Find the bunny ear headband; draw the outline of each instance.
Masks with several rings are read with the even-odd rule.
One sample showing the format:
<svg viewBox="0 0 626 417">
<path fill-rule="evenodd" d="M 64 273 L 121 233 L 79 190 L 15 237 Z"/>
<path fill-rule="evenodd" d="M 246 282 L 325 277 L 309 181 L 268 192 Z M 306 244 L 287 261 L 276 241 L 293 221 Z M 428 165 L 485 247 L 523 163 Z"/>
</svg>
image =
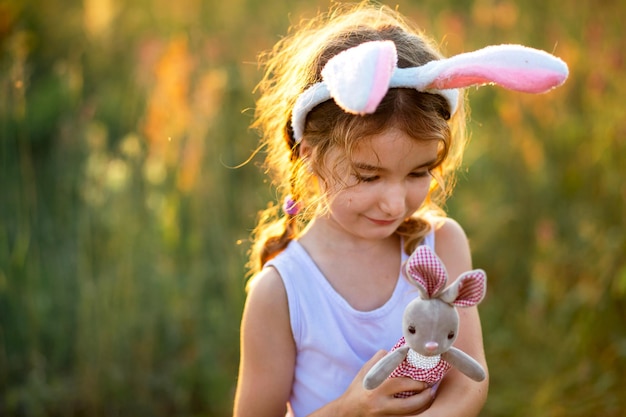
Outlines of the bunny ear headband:
<svg viewBox="0 0 626 417">
<path fill-rule="evenodd" d="M 431 61 L 420 67 L 398 68 L 396 47 L 392 41 L 370 41 L 344 51 L 329 60 L 322 70 L 322 81 L 312 85 L 299 96 L 294 107 L 291 121 L 295 142 L 301 142 L 307 114 L 316 106 L 332 98 L 345 112 L 361 115 L 374 113 L 385 95 L 390 88 L 410 88 L 443 96 L 449 104 L 450 116 L 456 112 L 458 101 L 458 88 L 488 84 L 496 84 L 511 90 L 529 93 L 543 93 L 562 84 L 568 76 L 568 67 L 562 60 L 544 51 L 518 45 L 505 45 L 489 46 L 473 52 L 465 53 L 444 59 Z"/>
</svg>

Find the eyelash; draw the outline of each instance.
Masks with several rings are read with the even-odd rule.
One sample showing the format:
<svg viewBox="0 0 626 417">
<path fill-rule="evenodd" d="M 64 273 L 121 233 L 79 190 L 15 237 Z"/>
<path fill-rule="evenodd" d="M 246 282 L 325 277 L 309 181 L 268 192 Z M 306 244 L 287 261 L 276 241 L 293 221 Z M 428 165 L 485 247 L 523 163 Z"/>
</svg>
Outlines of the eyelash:
<svg viewBox="0 0 626 417">
<path fill-rule="evenodd" d="M 418 178 L 421 178 L 426 177 L 431 175 L 431 172 L 429 168 L 428 170 L 427 170 L 416 172 L 411 173 L 410 176 Z"/>
<path fill-rule="evenodd" d="M 378 176 L 373 176 L 369 177 L 363 176 L 357 173 L 355 174 L 354 174 L 358 182 L 364 183 L 368 183 L 376 181 L 380 177 Z M 409 174 L 410 177 L 415 178 L 423 178 L 431 175 L 431 174 L 430 170 L 424 170 L 426 171 L 413 172 Z"/>
<path fill-rule="evenodd" d="M 355 174 L 355 176 L 358 182 L 363 183 L 367 183 L 372 182 L 378 179 L 379 177 L 377 176 L 367 177 L 357 174 Z"/>
</svg>

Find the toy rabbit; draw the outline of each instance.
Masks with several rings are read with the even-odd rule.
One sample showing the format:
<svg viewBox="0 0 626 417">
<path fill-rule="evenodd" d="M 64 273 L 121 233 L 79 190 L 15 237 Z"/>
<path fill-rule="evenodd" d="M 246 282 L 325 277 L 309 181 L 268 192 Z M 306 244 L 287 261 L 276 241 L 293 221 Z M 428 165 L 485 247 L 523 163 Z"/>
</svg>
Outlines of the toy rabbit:
<svg viewBox="0 0 626 417">
<path fill-rule="evenodd" d="M 482 381 L 486 375 L 482 366 L 467 354 L 452 346 L 457 337 L 459 317 L 455 307 L 467 307 L 477 305 L 483 298 L 486 292 L 486 275 L 483 270 L 477 269 L 464 273 L 448 287 L 444 289 L 448 277 L 443 263 L 429 247 L 423 245 L 418 247 L 406 262 L 403 272 L 418 288 L 420 296 L 410 302 L 405 309 L 403 319 L 403 336 L 390 352 L 372 367 L 365 377 L 363 384 L 366 389 L 375 389 L 388 377 L 406 376 L 434 385 L 441 380 L 447 371 L 453 366 L 473 380 Z M 413 394 L 408 392 L 396 396 L 409 396 Z"/>
</svg>

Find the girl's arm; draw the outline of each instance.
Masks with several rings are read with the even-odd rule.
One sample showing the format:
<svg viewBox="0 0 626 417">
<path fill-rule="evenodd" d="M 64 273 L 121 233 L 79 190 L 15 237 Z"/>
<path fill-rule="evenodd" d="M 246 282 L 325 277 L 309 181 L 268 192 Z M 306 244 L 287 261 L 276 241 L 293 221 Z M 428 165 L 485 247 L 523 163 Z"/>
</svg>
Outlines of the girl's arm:
<svg viewBox="0 0 626 417">
<path fill-rule="evenodd" d="M 234 408 L 234 417 L 284 417 L 287 410 L 286 406 L 292 385 L 296 352 L 290 325 L 287 297 L 283 283 L 277 271 L 273 268 L 266 268 L 252 280 L 244 309 L 241 327 L 241 356 Z"/>
<path fill-rule="evenodd" d="M 481 382 L 474 381 L 453 368 L 444 378 L 437 392 L 435 400 L 430 408 L 420 416 L 454 416 L 471 417 L 479 415 L 487 398 L 489 380 L 487 372 L 487 378 Z M 471 255 L 468 240 L 461 226 L 452 219 L 445 219 L 436 232 L 436 252 L 446 266 L 450 280 L 456 279 L 461 273 L 472 269 Z M 458 308 L 460 318 L 459 327 L 459 333 L 455 346 L 477 360 L 487 371 L 487 367 L 483 343 L 481 325 L 477 307 L 468 308 Z"/>
</svg>

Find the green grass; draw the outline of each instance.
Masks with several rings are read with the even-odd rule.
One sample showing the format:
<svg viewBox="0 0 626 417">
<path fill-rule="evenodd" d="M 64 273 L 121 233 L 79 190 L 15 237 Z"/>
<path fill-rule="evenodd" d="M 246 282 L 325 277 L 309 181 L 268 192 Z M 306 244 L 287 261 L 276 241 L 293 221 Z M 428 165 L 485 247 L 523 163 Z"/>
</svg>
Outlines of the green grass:
<svg viewBox="0 0 626 417">
<path fill-rule="evenodd" d="M 247 239 L 257 212 L 272 194 L 258 167 L 259 157 L 237 170 L 257 146 L 255 134 L 247 129 L 254 104 L 253 88 L 260 75 L 255 64 L 256 54 L 270 47 L 303 12 L 326 7 L 327 2 L 115 2 L 0 1 L 0 398 L 0 416 L 229 416 L 238 363 L 238 328 L 244 297 Z M 619 18 L 626 9 L 614 1 L 598 7 L 586 1 L 565 9 L 559 2 L 529 1 L 521 2 L 400 2 L 400 9 L 417 21 L 452 54 L 494 43 L 514 42 L 554 51 L 570 64 L 571 75 L 565 86 L 545 96 L 524 96 L 495 89 L 470 90 L 472 140 L 456 192 L 447 208 L 464 226 L 472 242 L 475 264 L 489 272 L 489 290 L 481 309 L 492 382 L 484 416 L 620 416 L 626 406 L 623 393 L 626 371 L 626 121 L 622 113 L 626 84 L 622 55 L 626 47 Z M 89 5 L 104 7 L 93 15 Z"/>
</svg>

